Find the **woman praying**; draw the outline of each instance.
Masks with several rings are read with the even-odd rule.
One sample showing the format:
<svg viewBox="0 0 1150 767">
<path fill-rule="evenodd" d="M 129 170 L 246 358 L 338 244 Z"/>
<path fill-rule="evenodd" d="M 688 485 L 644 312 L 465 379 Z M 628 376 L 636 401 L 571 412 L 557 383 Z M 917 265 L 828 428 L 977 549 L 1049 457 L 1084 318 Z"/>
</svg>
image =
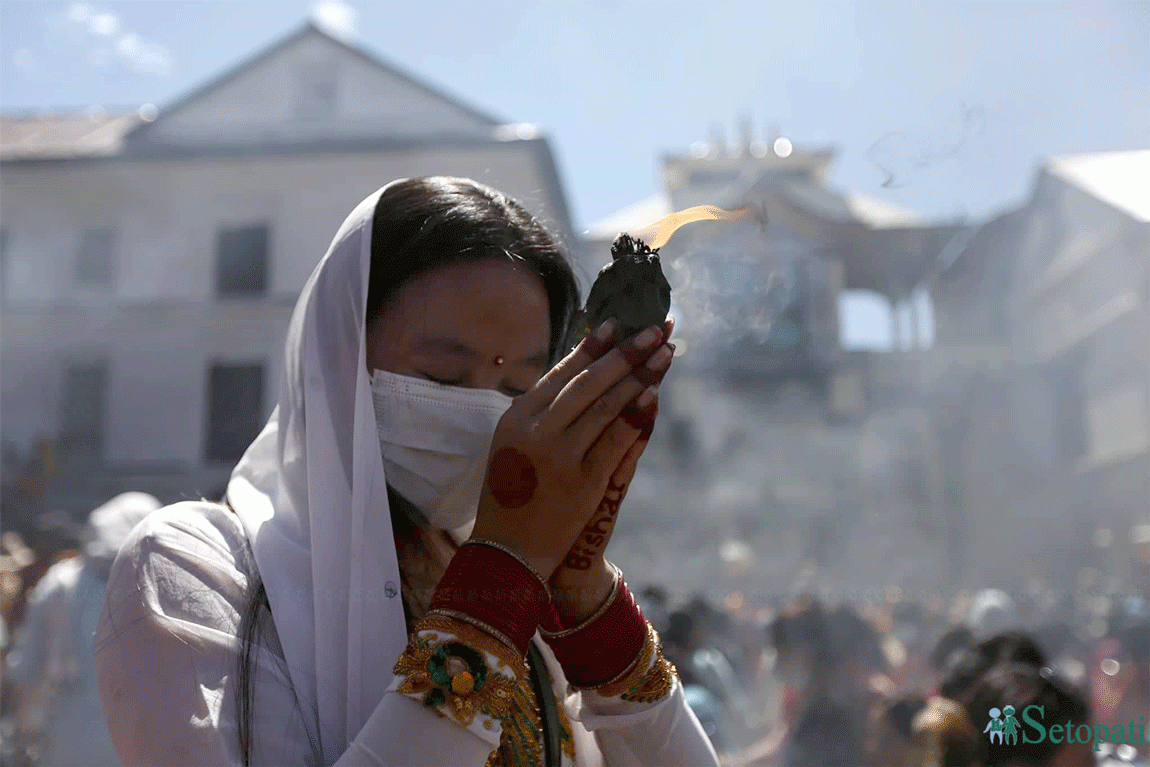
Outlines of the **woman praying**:
<svg viewBox="0 0 1150 767">
<path fill-rule="evenodd" d="M 350 214 L 302 291 L 288 329 L 278 406 L 234 470 L 224 502 L 183 502 L 158 511 L 137 528 L 116 559 L 95 644 L 100 696 L 116 749 L 124 765 L 714 765 L 716 755 L 683 698 L 681 683 L 618 570 L 604 556 L 621 503 L 655 421 L 659 383 L 671 363 L 670 323 L 619 339 L 610 319 L 570 349 L 579 298 L 573 274 L 555 240 L 519 204 L 471 180 L 439 177 L 396 181 L 371 195 Z"/>
</svg>

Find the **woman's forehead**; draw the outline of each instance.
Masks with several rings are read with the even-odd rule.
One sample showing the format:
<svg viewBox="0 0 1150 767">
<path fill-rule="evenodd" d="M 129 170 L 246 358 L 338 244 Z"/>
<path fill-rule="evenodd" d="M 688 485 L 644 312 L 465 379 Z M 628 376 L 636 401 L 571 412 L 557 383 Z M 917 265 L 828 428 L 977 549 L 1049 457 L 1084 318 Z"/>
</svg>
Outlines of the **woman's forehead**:
<svg viewBox="0 0 1150 767">
<path fill-rule="evenodd" d="M 422 274 L 399 289 L 384 314 L 383 321 L 402 323 L 405 331 L 438 351 L 450 352 L 453 345 L 483 352 L 495 342 L 502 342 L 515 347 L 511 352 L 526 356 L 533 355 L 539 346 L 546 351 L 550 335 L 548 298 L 541 278 L 530 268 L 509 262 L 489 260 L 448 265 Z"/>
</svg>

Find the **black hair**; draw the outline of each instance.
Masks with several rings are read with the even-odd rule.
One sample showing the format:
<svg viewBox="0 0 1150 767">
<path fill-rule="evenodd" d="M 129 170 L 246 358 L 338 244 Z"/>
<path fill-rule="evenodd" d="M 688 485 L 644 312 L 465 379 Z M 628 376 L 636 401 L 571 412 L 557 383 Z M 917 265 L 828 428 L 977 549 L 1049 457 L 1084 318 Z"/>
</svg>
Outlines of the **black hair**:
<svg viewBox="0 0 1150 767">
<path fill-rule="evenodd" d="M 872 624 L 858 614 L 851 606 L 843 604 L 831 613 L 827 622 L 832 657 L 835 664 L 856 663 L 871 669 L 886 670 L 887 664 L 878 632 Z"/>
<path fill-rule="evenodd" d="M 579 301 L 576 278 L 556 239 L 517 202 L 487 186 L 468 179 L 445 177 L 414 178 L 391 185 L 381 196 L 374 212 L 372 228 L 372 267 L 369 278 L 366 314 L 368 327 L 373 324 L 396 291 L 413 278 L 438 266 L 498 258 L 526 264 L 540 276 L 549 300 L 551 339 L 549 351 L 554 362 L 567 350 L 566 345 L 572 341 Z"/>
<path fill-rule="evenodd" d="M 929 656 L 929 662 L 932 668 L 938 671 L 944 671 L 955 654 L 966 650 L 974 644 L 974 635 L 966 625 L 958 625 L 949 629 L 939 638 Z"/>
<path fill-rule="evenodd" d="M 373 213 L 371 255 L 365 325 L 372 326 L 398 288 L 417 276 L 443 265 L 501 258 L 529 266 L 541 277 L 549 302 L 550 339 L 549 352 L 554 363 L 574 345 L 580 298 L 574 273 L 557 240 L 518 203 L 492 188 L 469 179 L 445 177 L 413 178 L 392 184 L 381 195 Z M 271 612 L 267 592 L 252 559 L 248 559 L 249 580 L 239 634 L 240 648 L 239 668 L 235 691 L 238 717 L 238 737 L 243 767 L 252 764 L 255 659 L 262 622 Z M 404 525 L 405 515 L 397 512 L 399 505 L 389 486 L 393 524 Z M 312 742 L 313 759 L 321 759 L 322 742 Z M 410 627 L 411 613 L 404 601 L 405 617 Z"/>
<path fill-rule="evenodd" d="M 803 602 L 775 619 L 768 629 L 770 640 L 776 651 L 782 656 L 805 650 L 814 666 L 825 669 L 838 668 L 848 664 L 859 664 L 868 668 L 885 670 L 887 664 L 878 633 L 873 626 L 848 605 L 841 605 L 832 610 L 825 608 L 817 600 Z"/>
<path fill-rule="evenodd" d="M 697 649 L 694 645 L 694 633 L 696 625 L 696 619 L 692 613 L 684 609 L 672 611 L 667 617 L 666 627 L 663 633 L 665 641 L 690 651 Z"/>
<path fill-rule="evenodd" d="M 961 703 L 965 702 L 983 676 L 996 666 L 1005 663 L 1020 663 L 1029 665 L 1037 669 L 1047 665 L 1046 657 L 1035 641 L 1027 634 L 1017 631 L 1009 631 L 989 638 L 965 650 L 946 674 L 939 687 L 940 692 L 943 696 Z"/>
<path fill-rule="evenodd" d="M 971 722 L 986 722 L 990 709 L 1012 705 L 1020 718 L 1029 705 L 1043 706 L 1041 721 L 1060 724 L 1067 721 L 1084 724 L 1088 721 L 1088 703 L 1082 692 L 1050 672 L 1027 663 L 1006 663 L 994 667 L 980 679 L 964 704 Z M 995 767 L 1018 763 L 1039 766 L 1049 764 L 1062 745 L 1046 737 L 1035 743 L 1028 742 L 1019 732 L 1017 742 L 995 743 L 988 738 L 979 740 L 981 754 L 978 763 L 984 767 Z"/>
<path fill-rule="evenodd" d="M 882 716 L 901 737 L 912 742 L 915 738 L 913 727 L 914 718 L 926 707 L 926 700 L 921 695 L 909 694 L 893 699 L 883 705 Z"/>
<path fill-rule="evenodd" d="M 255 576 L 250 579 L 244 597 L 245 610 L 240 624 L 239 639 L 240 654 L 237 681 L 235 688 L 239 746 L 244 767 L 250 767 L 253 745 L 253 713 L 256 657 L 262 632 L 261 617 L 270 614 L 270 606 L 266 589 L 254 566 L 254 559 L 249 552 L 248 571 Z M 313 754 L 313 760 L 318 754 Z"/>
<path fill-rule="evenodd" d="M 820 665 L 828 665 L 833 662 L 834 656 L 828 622 L 829 618 L 819 600 L 804 598 L 775 618 L 770 624 L 767 631 L 770 643 L 779 655 L 786 655 L 803 650 L 810 651 L 813 662 Z"/>
<path fill-rule="evenodd" d="M 806 765 L 819 765 L 823 767 L 852 767 L 861 763 L 863 756 L 863 745 L 861 735 L 850 710 L 840 704 L 827 699 L 820 699 L 812 702 L 801 714 L 791 735 L 783 746 L 781 763 L 786 767 L 802 767 Z"/>
</svg>

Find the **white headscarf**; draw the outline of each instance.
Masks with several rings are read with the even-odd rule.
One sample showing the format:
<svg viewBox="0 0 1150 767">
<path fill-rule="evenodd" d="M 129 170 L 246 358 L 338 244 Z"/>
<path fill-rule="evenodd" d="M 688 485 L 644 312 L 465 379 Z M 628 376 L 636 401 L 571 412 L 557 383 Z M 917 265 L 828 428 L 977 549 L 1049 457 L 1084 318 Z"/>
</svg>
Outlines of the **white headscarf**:
<svg viewBox="0 0 1150 767">
<path fill-rule="evenodd" d="M 381 699 L 393 676 L 391 668 L 407 643 L 396 552 L 366 361 L 365 316 L 371 255 L 372 214 L 385 187 L 361 202 L 340 227 L 329 249 L 303 288 L 287 332 L 282 382 L 278 405 L 264 428 L 234 470 L 226 493 L 249 537 L 287 663 L 289 675 L 311 735 L 329 765 L 345 751 Z M 316 733 L 307 713 L 315 712 L 320 732 Z"/>
<path fill-rule="evenodd" d="M 84 538 L 84 559 L 101 577 L 106 578 L 119 549 L 134 527 L 148 515 L 163 505 L 156 497 L 146 493 L 133 491 L 119 494 L 91 512 L 88 518 Z"/>
</svg>

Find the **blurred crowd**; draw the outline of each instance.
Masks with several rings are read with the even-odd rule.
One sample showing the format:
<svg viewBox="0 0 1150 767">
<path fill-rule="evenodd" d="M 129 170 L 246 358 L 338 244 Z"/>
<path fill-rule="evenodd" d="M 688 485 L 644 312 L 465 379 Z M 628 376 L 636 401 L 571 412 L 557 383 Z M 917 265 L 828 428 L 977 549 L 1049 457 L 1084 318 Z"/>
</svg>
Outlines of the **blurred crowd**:
<svg viewBox="0 0 1150 767">
<path fill-rule="evenodd" d="M 700 595 L 677 599 L 657 584 L 640 590 L 642 609 L 661 632 L 666 654 L 679 670 L 687 698 L 728 767 L 932 766 L 943 767 L 1026 765 L 1150 765 L 1145 725 L 1150 717 L 1150 584 L 1141 584 L 1120 595 L 1093 594 L 1088 598 L 1009 594 L 996 590 L 914 601 L 895 588 L 872 598 L 843 601 L 812 593 L 761 601 L 735 591 L 716 601 Z M 150 495 L 126 492 L 93 511 L 83 527 L 49 514 L 26 536 L 8 530 L 0 540 L 2 687 L 0 707 L 0 762 L 4 765 L 72 765 L 117 764 L 96 695 L 91 641 L 106 594 L 106 580 L 113 556 L 134 525 L 160 504 Z M 1036 738 L 1035 717 L 1045 726 L 1044 738 Z"/>
<path fill-rule="evenodd" d="M 162 504 L 153 496 L 130 491 L 117 496 L 90 513 L 85 525 L 77 525 L 65 517 L 51 514 L 40 517 L 27 540 L 13 529 L 0 536 L 0 572 L 3 588 L 0 643 L 2 677 L 0 699 L 0 765 L 118 765 L 118 761 L 102 713 L 95 680 L 93 639 L 106 596 L 108 575 L 118 550 L 136 524 Z"/>
<path fill-rule="evenodd" d="M 761 605 L 736 592 L 716 604 L 697 596 L 675 606 L 658 585 L 642 591 L 644 610 L 661 631 L 667 655 L 679 670 L 689 700 L 728 767 L 936 766 L 1091 765 L 1150 764 L 1145 726 L 1150 718 L 1150 617 L 1147 612 L 1148 583 L 1120 595 L 1097 595 L 1089 599 L 1027 598 L 992 589 L 946 599 L 910 600 L 893 588 L 880 599 L 839 602 L 810 593 Z"/>
</svg>

